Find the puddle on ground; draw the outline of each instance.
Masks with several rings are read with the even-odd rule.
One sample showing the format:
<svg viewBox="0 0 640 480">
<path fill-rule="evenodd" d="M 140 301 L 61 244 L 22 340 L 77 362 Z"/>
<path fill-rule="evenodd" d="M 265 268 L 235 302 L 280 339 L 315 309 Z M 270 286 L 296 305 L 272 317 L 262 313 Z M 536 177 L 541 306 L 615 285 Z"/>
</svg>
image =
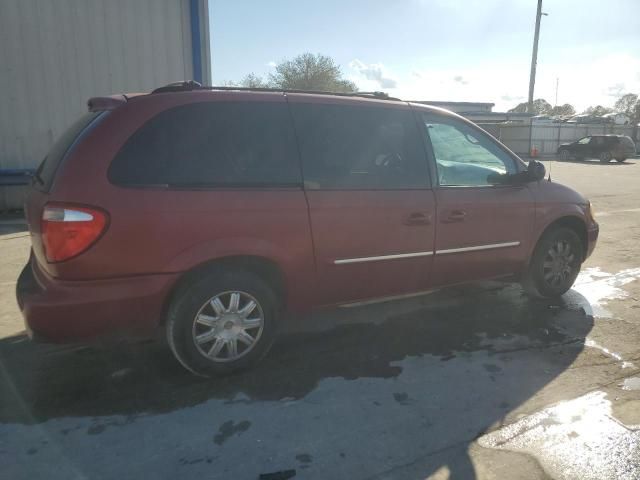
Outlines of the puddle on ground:
<svg viewBox="0 0 640 480">
<path fill-rule="evenodd" d="M 624 361 L 621 355 L 617 353 L 610 350 L 591 339 L 587 338 L 585 341 L 585 346 L 599 350 L 604 354 L 612 358 L 621 363 L 621 368 L 635 368 L 635 366 L 632 362 Z"/>
<path fill-rule="evenodd" d="M 612 314 L 604 307 L 609 300 L 626 298 L 629 294 L 620 287 L 640 278 L 640 268 L 626 269 L 614 274 L 602 271 L 599 267 L 592 267 L 583 270 L 579 275 L 572 289 L 588 300 L 586 302 L 570 291 L 564 297 L 570 302 L 574 301 L 584 308 L 586 314 L 596 317 L 603 318 L 612 318 Z"/>
<path fill-rule="evenodd" d="M 631 378 L 626 378 L 622 384 L 621 385 L 623 390 L 640 390 L 640 377 L 629 377 Z"/>
<path fill-rule="evenodd" d="M 477 441 L 482 447 L 520 452 L 534 456 L 553 479 L 568 479 L 639 478 L 640 466 L 640 432 L 633 426 L 627 426 L 613 418 L 611 404 L 603 391 L 596 391 L 575 399 L 561 403 L 525 417 L 512 424 L 483 436 Z"/>
<path fill-rule="evenodd" d="M 554 479 L 565 479 L 640 478 L 640 425 L 626 425 L 613 416 L 611 403 L 604 392 L 596 391 L 575 399 L 549 407 L 481 437 L 478 442 L 482 447 L 520 452 L 534 456 L 545 471 Z M 567 304 L 582 307 L 587 315 L 600 318 L 613 318 L 612 314 L 604 307 L 609 300 L 626 298 L 629 294 L 620 287 L 640 278 L 640 268 L 622 270 L 616 274 L 607 273 L 596 267 L 585 269 L 578 278 L 572 290 L 564 296 Z M 620 363 L 621 368 L 635 368 L 634 364 L 623 359 L 621 355 L 586 337 L 585 346 L 596 349 Z M 618 385 L 624 390 L 640 390 L 640 377 L 629 377 Z"/>
<path fill-rule="evenodd" d="M 602 271 L 599 267 L 592 267 L 584 270 L 580 273 L 572 289 L 563 296 L 565 303 L 567 307 L 582 308 L 586 314 L 594 318 L 607 319 L 614 318 L 612 313 L 603 307 L 611 300 L 629 297 L 629 293 L 620 287 L 640 278 L 640 268 L 626 269 L 614 274 Z M 631 362 L 625 361 L 622 356 L 599 344 L 588 337 L 585 341 L 585 346 L 599 350 L 604 354 L 620 362 L 622 368 L 633 368 L 636 366 Z"/>
</svg>

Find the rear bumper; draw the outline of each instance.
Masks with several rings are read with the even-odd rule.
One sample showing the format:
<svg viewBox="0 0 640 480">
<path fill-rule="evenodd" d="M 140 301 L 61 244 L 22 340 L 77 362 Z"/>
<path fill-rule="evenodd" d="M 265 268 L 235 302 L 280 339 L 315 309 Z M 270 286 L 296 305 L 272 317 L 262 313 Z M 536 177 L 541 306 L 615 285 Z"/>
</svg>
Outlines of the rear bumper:
<svg viewBox="0 0 640 480">
<path fill-rule="evenodd" d="M 41 270 L 33 257 L 22 271 L 17 283 L 16 292 L 18 304 L 22 312 L 28 334 L 33 339 L 56 343 L 75 342 L 85 341 L 113 334 L 122 334 L 139 337 L 152 336 L 163 314 L 165 300 L 178 274 L 163 274 L 102 280 L 80 281 L 64 281 L 51 277 Z"/>
<path fill-rule="evenodd" d="M 587 231 L 587 251 L 585 257 L 585 259 L 589 257 L 592 253 L 595 248 L 597 241 L 599 233 L 599 227 L 597 223 L 593 223 Z"/>
</svg>

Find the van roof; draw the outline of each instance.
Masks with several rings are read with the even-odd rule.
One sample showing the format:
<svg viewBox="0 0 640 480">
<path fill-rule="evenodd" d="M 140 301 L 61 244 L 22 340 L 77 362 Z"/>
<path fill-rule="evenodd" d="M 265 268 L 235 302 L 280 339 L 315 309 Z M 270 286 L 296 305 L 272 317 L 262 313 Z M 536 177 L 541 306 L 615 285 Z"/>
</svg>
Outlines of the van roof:
<svg viewBox="0 0 640 480">
<path fill-rule="evenodd" d="M 371 98 L 386 100 L 402 101 L 401 99 L 389 96 L 386 92 L 379 91 L 363 92 L 351 92 L 347 93 L 343 92 L 319 91 L 296 89 L 281 89 L 275 88 L 253 87 L 219 86 L 204 86 L 197 82 L 190 80 L 188 81 L 176 82 L 154 89 L 151 94 L 174 92 L 181 92 L 209 90 L 214 91 L 240 91 L 263 92 L 303 93 L 308 94 Z"/>
<path fill-rule="evenodd" d="M 113 110 L 133 100 L 149 99 L 158 94 L 202 94 L 206 92 L 236 94 L 286 94 L 301 94 L 306 96 L 320 98 L 325 96 L 342 98 L 346 101 L 363 102 L 371 101 L 410 105 L 420 109 L 443 113 L 462 118 L 458 114 L 439 107 L 406 101 L 389 95 L 380 91 L 343 93 L 345 92 L 312 91 L 293 89 L 256 88 L 220 86 L 203 86 L 194 81 L 184 81 L 166 85 L 146 93 L 129 93 L 109 96 L 93 97 L 88 100 L 88 107 L 90 112 Z"/>
</svg>

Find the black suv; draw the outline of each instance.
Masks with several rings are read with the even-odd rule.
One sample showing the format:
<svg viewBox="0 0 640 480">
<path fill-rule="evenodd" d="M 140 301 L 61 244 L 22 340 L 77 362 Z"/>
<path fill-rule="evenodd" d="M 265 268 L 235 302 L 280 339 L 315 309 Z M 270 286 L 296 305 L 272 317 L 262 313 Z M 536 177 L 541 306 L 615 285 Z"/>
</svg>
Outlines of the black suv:
<svg viewBox="0 0 640 480">
<path fill-rule="evenodd" d="M 636 149 L 633 141 L 629 136 L 615 135 L 590 135 L 571 143 L 560 145 L 557 152 L 562 160 L 567 160 L 572 157 L 578 160 L 582 160 L 586 158 L 598 158 L 601 163 L 607 163 L 614 159 L 619 162 L 624 162 L 627 158 L 636 156 Z"/>
</svg>

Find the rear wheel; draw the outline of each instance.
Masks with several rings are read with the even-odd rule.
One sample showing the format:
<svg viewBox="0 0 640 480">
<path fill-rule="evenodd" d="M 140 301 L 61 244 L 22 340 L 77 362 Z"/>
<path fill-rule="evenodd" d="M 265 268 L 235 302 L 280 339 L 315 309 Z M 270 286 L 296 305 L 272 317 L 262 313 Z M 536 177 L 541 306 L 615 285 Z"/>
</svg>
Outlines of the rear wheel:
<svg viewBox="0 0 640 480">
<path fill-rule="evenodd" d="M 570 289 L 578 275 L 584 256 L 582 242 L 574 230 L 564 227 L 556 227 L 543 234 L 536 247 L 528 269 L 523 280 L 523 285 L 526 291 L 534 296 L 551 297 L 560 296 Z"/>
<path fill-rule="evenodd" d="M 191 372 L 204 376 L 222 375 L 247 368 L 255 364 L 265 356 L 275 339 L 277 306 L 276 296 L 270 286 L 254 273 L 221 269 L 203 275 L 186 285 L 177 292 L 169 308 L 166 329 L 169 346 L 180 363 Z"/>
<path fill-rule="evenodd" d="M 560 153 L 560 159 L 563 161 L 568 161 L 570 157 L 569 151 L 567 150 L 561 150 Z"/>
<path fill-rule="evenodd" d="M 601 163 L 608 163 L 611 161 L 612 157 L 611 153 L 608 151 L 603 151 L 605 152 L 601 152 L 599 156 L 599 159 Z"/>
</svg>

